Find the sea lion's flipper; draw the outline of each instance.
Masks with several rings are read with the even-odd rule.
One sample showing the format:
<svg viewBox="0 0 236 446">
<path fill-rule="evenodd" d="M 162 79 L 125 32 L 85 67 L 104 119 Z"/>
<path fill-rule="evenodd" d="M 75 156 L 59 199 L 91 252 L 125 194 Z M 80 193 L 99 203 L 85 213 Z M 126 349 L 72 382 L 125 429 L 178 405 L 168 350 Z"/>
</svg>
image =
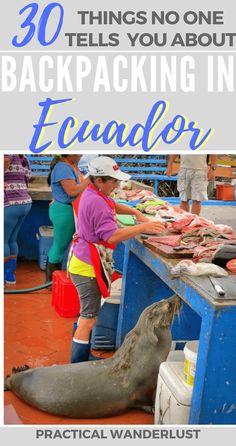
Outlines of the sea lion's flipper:
<svg viewBox="0 0 236 446">
<path fill-rule="evenodd" d="M 11 389 L 11 376 L 17 373 L 23 372 L 28 370 L 31 368 L 26 364 L 24 364 L 24 365 L 12 368 L 12 375 L 7 375 L 4 379 L 4 391 L 12 390 Z"/>
<path fill-rule="evenodd" d="M 145 412 L 150 414 L 154 414 L 155 409 L 154 406 L 147 406 L 142 405 L 138 406 L 135 406 L 135 408 L 145 411 Z"/>
<path fill-rule="evenodd" d="M 26 364 L 24 364 L 24 365 L 12 368 L 12 374 L 14 374 L 22 372 L 27 370 L 31 368 Z"/>
<path fill-rule="evenodd" d="M 4 391 L 12 390 L 11 389 L 11 379 L 10 375 L 7 375 L 4 379 Z"/>
</svg>

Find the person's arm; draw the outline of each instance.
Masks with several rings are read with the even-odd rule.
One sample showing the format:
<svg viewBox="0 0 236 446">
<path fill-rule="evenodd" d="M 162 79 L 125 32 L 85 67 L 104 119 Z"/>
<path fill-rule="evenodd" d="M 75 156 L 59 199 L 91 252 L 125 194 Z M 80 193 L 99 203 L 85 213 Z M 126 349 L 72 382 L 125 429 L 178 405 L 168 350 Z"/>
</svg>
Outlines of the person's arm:
<svg viewBox="0 0 236 446">
<path fill-rule="evenodd" d="M 11 158 L 5 155 L 4 156 L 4 172 L 8 169 L 11 163 Z"/>
<path fill-rule="evenodd" d="M 168 161 L 166 172 L 167 177 L 168 176 L 171 176 L 174 162 L 175 160 L 177 155 L 176 154 L 174 155 L 170 155 Z"/>
<path fill-rule="evenodd" d="M 111 237 L 107 240 L 107 242 L 112 244 L 127 240 L 138 235 L 142 233 L 150 233 L 158 234 L 164 231 L 165 231 L 165 225 L 162 223 L 154 221 L 148 221 L 150 222 L 139 224 L 140 225 L 124 228 L 120 228 L 114 231 L 114 232 Z"/>
<path fill-rule="evenodd" d="M 77 196 L 81 194 L 86 188 L 90 182 L 89 178 L 86 178 L 88 179 L 84 179 L 80 184 L 77 184 L 75 180 L 71 179 L 67 179 L 63 180 L 60 181 L 61 185 L 66 193 L 71 197 Z"/>
<path fill-rule="evenodd" d="M 24 170 L 24 174 L 25 180 L 27 187 L 28 187 L 30 181 L 31 175 L 31 171 L 29 162 L 27 158 L 24 155 L 20 157 L 21 159 L 21 163 Z"/>
<path fill-rule="evenodd" d="M 211 181 L 214 179 L 215 175 L 216 166 L 217 160 L 217 155 L 211 155 L 210 158 L 210 165 L 208 171 L 208 180 Z"/>
<path fill-rule="evenodd" d="M 211 155 L 210 158 L 210 166 L 212 167 L 216 167 L 217 161 L 217 155 Z"/>
<path fill-rule="evenodd" d="M 115 205 L 116 213 L 119 214 L 126 214 L 135 216 L 138 222 L 139 221 L 147 222 L 150 220 L 142 214 L 139 210 L 130 207 L 121 203 L 116 203 L 115 201 Z"/>
</svg>

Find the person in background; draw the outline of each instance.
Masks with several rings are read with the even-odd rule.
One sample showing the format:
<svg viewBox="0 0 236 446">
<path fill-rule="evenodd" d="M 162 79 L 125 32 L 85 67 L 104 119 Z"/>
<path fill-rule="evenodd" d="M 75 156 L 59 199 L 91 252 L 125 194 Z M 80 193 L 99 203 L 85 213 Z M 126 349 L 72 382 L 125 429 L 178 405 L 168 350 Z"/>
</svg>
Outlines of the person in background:
<svg viewBox="0 0 236 446">
<path fill-rule="evenodd" d="M 52 222 L 54 231 L 53 243 L 49 251 L 46 267 L 46 281 L 47 283 L 52 281 L 52 275 L 53 271 L 61 269 L 61 264 L 63 257 L 65 251 L 72 239 L 75 229 L 74 216 L 72 203 L 80 196 L 89 183 L 89 179 L 84 179 L 79 170 L 77 165 L 82 155 L 63 155 L 55 157 L 51 165 L 51 170 L 48 179 L 48 183 L 51 187 L 53 199 L 49 207 L 49 217 Z"/>
<path fill-rule="evenodd" d="M 16 282 L 15 272 L 17 263 L 18 249 L 17 237 L 22 224 L 30 210 L 32 205 L 32 200 L 28 192 L 28 185 L 30 177 L 30 167 L 27 158 L 23 155 L 4 155 L 4 284 L 15 284 Z"/>
<path fill-rule="evenodd" d="M 109 196 L 118 187 L 120 179 L 126 181 L 131 176 L 121 171 L 115 161 L 111 157 L 101 156 L 92 160 L 88 165 L 89 177 L 91 183 L 81 197 L 78 216 L 78 236 L 73 245 L 73 253 L 70 259 L 69 266 L 70 276 L 78 292 L 80 303 L 80 314 L 75 332 L 73 334 L 71 356 L 71 363 L 87 361 L 90 353 L 90 335 L 98 317 L 101 301 L 101 296 L 108 297 L 112 279 L 113 267 L 112 253 L 117 243 L 131 238 L 142 233 L 161 233 L 165 227 L 163 223 L 151 221 L 138 210 L 116 202 Z M 116 221 L 116 214 L 130 214 L 136 217 L 138 224 L 134 226 L 119 228 Z"/>
<path fill-rule="evenodd" d="M 177 187 L 181 199 L 180 208 L 188 212 L 190 209 L 189 200 L 192 200 L 191 213 L 199 215 L 201 210 L 201 201 L 208 199 L 207 189 L 208 185 L 208 181 L 212 181 L 214 179 L 217 159 L 217 155 L 210 155 L 210 165 L 207 164 L 207 155 L 180 155 L 180 166 L 178 174 Z M 177 156 L 178 155 L 170 155 L 169 158 L 166 173 L 167 176 L 171 176 L 174 162 Z"/>
</svg>

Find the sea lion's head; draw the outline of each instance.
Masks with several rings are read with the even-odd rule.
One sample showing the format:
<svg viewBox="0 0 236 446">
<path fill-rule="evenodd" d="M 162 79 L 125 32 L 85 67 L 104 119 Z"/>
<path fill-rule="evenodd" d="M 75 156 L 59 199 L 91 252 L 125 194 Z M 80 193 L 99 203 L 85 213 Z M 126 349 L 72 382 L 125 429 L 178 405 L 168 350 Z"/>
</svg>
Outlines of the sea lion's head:
<svg viewBox="0 0 236 446">
<path fill-rule="evenodd" d="M 159 325 L 164 328 L 165 327 L 169 327 L 173 320 L 175 316 L 175 315 L 179 314 L 182 303 L 181 304 L 181 299 L 176 295 L 173 296 L 169 298 L 170 299 L 160 301 L 160 306 L 158 310 L 159 318 L 160 318 Z"/>
<path fill-rule="evenodd" d="M 134 363 L 134 358 L 137 353 L 138 357 L 141 353 L 143 358 L 145 358 L 147 352 L 147 356 L 152 355 L 151 344 L 156 349 L 158 345 L 164 361 L 167 356 L 171 346 L 171 333 L 169 327 L 175 315 L 179 312 L 181 305 L 181 299 L 175 295 L 169 298 L 159 301 L 145 308 L 141 314 L 136 325 L 126 336 L 122 345 L 113 357 L 113 362 L 112 373 L 129 369 Z M 156 355 L 156 361 L 160 356 L 161 355 Z M 140 344 L 142 347 L 142 352 L 140 349 Z"/>
<path fill-rule="evenodd" d="M 143 313 L 147 312 L 145 324 L 148 335 L 150 341 L 157 342 L 164 337 L 171 337 L 171 333 L 169 329 L 175 315 L 179 313 L 181 306 L 181 300 L 176 294 L 168 299 L 164 299 L 146 308 L 146 309 Z"/>
<path fill-rule="evenodd" d="M 175 315 L 179 313 L 181 306 L 181 299 L 176 295 L 171 297 L 160 301 L 151 305 L 145 309 L 141 315 L 138 325 L 148 333 L 148 336 L 156 340 L 160 337 L 160 332 L 168 330 L 173 320 Z"/>
<path fill-rule="evenodd" d="M 146 319 L 148 324 L 152 323 L 157 326 L 163 327 L 169 327 L 175 315 L 180 312 L 181 304 L 181 299 L 176 295 L 175 295 L 167 299 L 164 299 L 151 305 L 144 310 L 141 316 L 142 319 Z"/>
</svg>

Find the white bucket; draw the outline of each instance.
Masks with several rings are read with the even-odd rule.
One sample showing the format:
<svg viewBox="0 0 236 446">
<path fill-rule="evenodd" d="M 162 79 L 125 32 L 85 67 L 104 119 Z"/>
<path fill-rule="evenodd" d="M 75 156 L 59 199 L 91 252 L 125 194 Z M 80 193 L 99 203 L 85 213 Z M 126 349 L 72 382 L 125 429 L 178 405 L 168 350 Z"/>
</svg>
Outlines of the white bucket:
<svg viewBox="0 0 236 446">
<path fill-rule="evenodd" d="M 184 363 L 184 380 L 189 386 L 193 386 L 195 374 L 197 358 L 198 348 L 199 341 L 188 341 L 185 346 L 184 349 L 185 360 Z"/>
</svg>

